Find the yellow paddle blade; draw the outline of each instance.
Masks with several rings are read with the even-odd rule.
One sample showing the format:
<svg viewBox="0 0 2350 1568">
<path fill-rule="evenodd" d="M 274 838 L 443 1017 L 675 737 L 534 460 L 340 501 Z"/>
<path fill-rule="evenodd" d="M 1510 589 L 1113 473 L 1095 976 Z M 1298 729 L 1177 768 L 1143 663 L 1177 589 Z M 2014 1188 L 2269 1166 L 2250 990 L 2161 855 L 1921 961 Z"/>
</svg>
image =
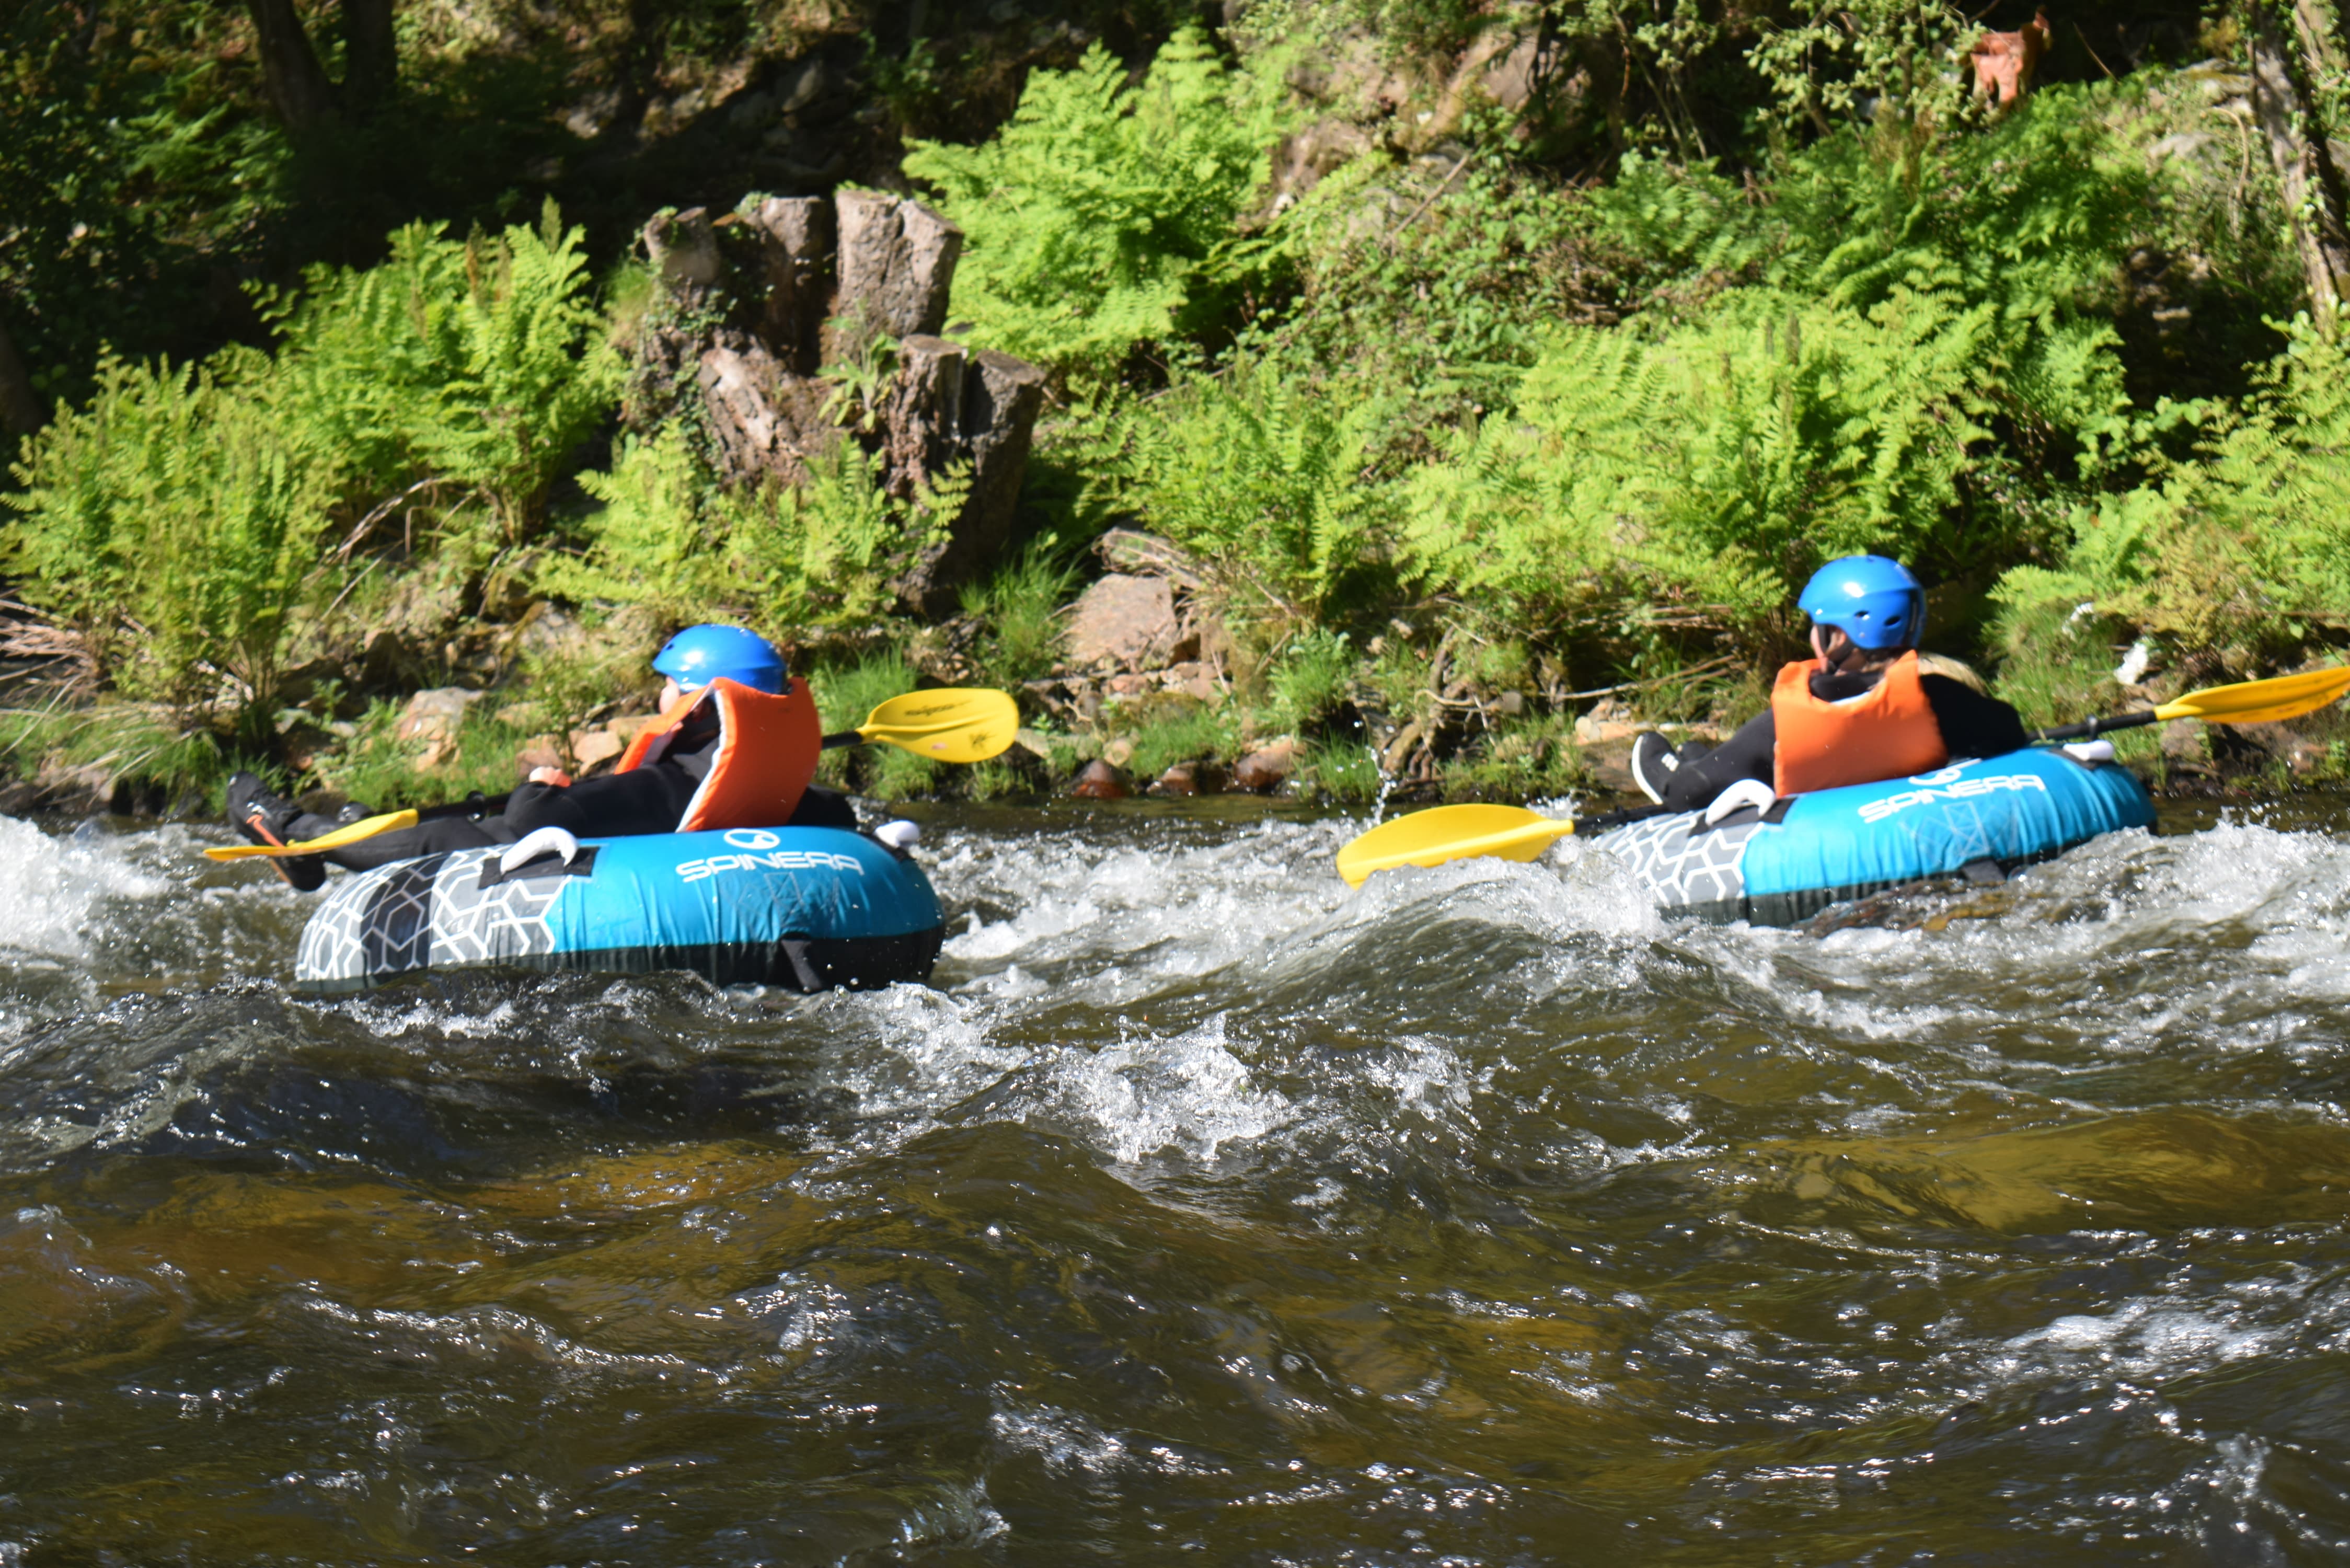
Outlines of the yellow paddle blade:
<svg viewBox="0 0 2350 1568">
<path fill-rule="evenodd" d="M 2350 691 L 2350 666 L 2339 666 L 2191 692 L 2154 710 L 2159 719 L 2192 718 L 2224 723 L 2250 723 L 2277 722 L 2297 717 L 2326 706 Z"/>
<path fill-rule="evenodd" d="M 866 741 L 889 744 L 934 761 L 959 764 L 977 763 L 998 755 L 1013 745 L 1019 722 L 1016 703 L 1005 691 L 979 689 L 941 689 L 908 693 L 880 703 L 857 732 Z"/>
<path fill-rule="evenodd" d="M 1342 848 L 1336 860 L 1340 876 L 1352 886 L 1359 887 L 1372 872 L 1409 865 L 1430 867 L 1462 857 L 1488 856 L 1520 861 L 1534 861 L 1558 837 L 1573 833 L 1574 821 L 1547 818 L 1524 808 L 1483 805 L 1435 807 L 1409 815 L 1359 836 Z"/>
<path fill-rule="evenodd" d="M 251 845 L 207 847 L 203 853 L 214 861 L 230 861 L 258 857 L 291 857 L 331 851 L 383 833 L 414 826 L 419 814 L 411 808 L 366 818 L 341 827 L 315 839 L 284 846 Z"/>
</svg>

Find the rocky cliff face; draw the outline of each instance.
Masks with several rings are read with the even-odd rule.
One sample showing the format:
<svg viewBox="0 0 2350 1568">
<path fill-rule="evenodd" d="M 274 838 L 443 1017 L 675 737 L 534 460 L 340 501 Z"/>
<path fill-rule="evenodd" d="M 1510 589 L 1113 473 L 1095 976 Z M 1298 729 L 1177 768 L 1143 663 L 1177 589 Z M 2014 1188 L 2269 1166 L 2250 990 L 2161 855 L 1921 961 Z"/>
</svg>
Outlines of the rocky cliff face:
<svg viewBox="0 0 2350 1568">
<path fill-rule="evenodd" d="M 729 483 L 805 483 L 808 463 L 842 440 L 863 440 L 882 457 L 882 484 L 899 499 L 967 475 L 965 497 L 942 537 L 917 558 L 898 586 L 907 609 L 933 618 L 951 612 L 958 589 L 983 572 L 1008 540 L 1045 385 L 1044 372 L 1024 361 L 942 335 L 962 234 L 916 200 L 847 189 L 830 198 L 754 196 L 718 219 L 700 208 L 658 213 L 642 232 L 661 290 L 639 346 L 639 367 L 628 417 L 641 426 L 681 414 L 705 421 Z M 870 416 L 864 430 L 845 430 L 831 412 L 837 389 L 818 373 L 828 365 L 874 367 L 890 367 L 857 392 Z"/>
</svg>

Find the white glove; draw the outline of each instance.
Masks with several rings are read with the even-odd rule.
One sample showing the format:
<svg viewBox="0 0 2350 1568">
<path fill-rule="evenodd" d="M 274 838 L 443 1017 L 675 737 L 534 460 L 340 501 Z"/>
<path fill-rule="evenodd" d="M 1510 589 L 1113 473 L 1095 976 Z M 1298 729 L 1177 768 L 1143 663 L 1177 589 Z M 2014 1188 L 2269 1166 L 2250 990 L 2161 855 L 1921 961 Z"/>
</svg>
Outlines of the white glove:
<svg viewBox="0 0 2350 1568">
<path fill-rule="evenodd" d="M 1767 811 L 1777 797 L 1773 789 L 1757 779 L 1741 779 L 1724 790 L 1705 808 L 1704 820 L 1706 826 L 1713 826 L 1736 811 L 1751 806 L 1760 811 Z"/>
<path fill-rule="evenodd" d="M 2115 759 L 2115 750 L 2110 741 L 2100 738 L 2064 745 L 2063 750 L 2076 760 L 2085 763 L 2109 763 Z"/>
<path fill-rule="evenodd" d="M 903 851 L 910 849 L 920 838 L 920 830 L 918 825 L 910 821 L 899 819 L 882 824 L 874 830 L 872 835 L 877 840 L 893 850 Z"/>
</svg>

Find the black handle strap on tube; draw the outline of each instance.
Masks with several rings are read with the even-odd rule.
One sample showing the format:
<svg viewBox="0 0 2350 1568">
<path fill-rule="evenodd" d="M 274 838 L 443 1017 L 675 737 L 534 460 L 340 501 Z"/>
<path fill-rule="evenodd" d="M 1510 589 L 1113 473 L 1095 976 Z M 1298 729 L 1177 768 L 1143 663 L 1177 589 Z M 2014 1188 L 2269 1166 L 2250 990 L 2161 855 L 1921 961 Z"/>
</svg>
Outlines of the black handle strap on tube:
<svg viewBox="0 0 2350 1568">
<path fill-rule="evenodd" d="M 2089 739 L 2109 732 L 2143 726 L 2158 722 L 2158 713 L 2149 711 L 2103 718 L 2094 718 L 2075 724 L 2047 728 L 2033 732 L 2031 739 L 2034 744 Z"/>
</svg>

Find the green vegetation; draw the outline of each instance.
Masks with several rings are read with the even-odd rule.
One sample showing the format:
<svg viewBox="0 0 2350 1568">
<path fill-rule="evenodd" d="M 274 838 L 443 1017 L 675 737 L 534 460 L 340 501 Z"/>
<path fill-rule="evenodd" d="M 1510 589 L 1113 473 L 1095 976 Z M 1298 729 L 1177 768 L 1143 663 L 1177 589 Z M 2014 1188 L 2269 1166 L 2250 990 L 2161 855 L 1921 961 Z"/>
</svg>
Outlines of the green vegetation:
<svg viewBox="0 0 2350 1568">
<path fill-rule="evenodd" d="M 1981 27 L 2022 25 L 2021 3 L 1978 21 L 1944 4 L 1487 7 L 1439 0 L 1254 0 L 1211 27 L 1189 8 L 1073 9 L 903 38 L 862 12 L 715 0 L 663 9 L 570 0 L 566 46 L 517 6 L 404 15 L 395 74 L 327 50 L 324 117 L 297 124 L 232 13 L 166 4 L 140 33 L 75 32 L 39 5 L 15 14 L 0 131 L 0 420 L 15 341 L 37 418 L 0 492 L 0 576 L 95 662 L 96 680 L 11 698 L 10 765 L 102 762 L 199 784 L 240 757 L 380 802 L 511 782 L 514 746 L 641 707 L 641 657 L 675 625 L 728 618 L 775 635 L 816 677 L 833 728 L 923 680 L 1021 689 L 1032 744 L 981 774 L 944 773 L 896 753 L 828 757 L 826 777 L 883 795 L 1033 788 L 1108 750 L 1137 774 L 1291 737 L 1303 787 L 1357 799 L 1392 774 L 1423 793 L 1548 794 L 1588 779 L 1575 721 L 1602 696 L 1659 721 L 1734 722 L 1801 640 L 1792 593 L 1825 558 L 1863 549 L 1902 556 L 1935 587 L 1930 641 L 1978 662 L 2036 721 L 2134 705 L 2187 686 L 2338 658 L 2350 638 L 2350 385 L 2338 301 L 2350 292 L 2341 171 L 2310 149 L 2350 140 L 2350 42 L 2330 5 L 2225 0 L 2135 10 L 2107 53 L 2103 11 L 2059 30 L 2028 98 L 1998 110 L 1969 95 L 1965 52 Z M 973 493 L 967 470 L 889 493 L 873 425 L 895 377 L 895 344 L 850 325 L 830 415 L 847 428 L 788 483 L 729 483 L 685 368 L 649 357 L 648 268 L 628 254 L 654 175 L 724 210 L 766 178 L 744 163 L 689 187 L 679 170 L 772 124 L 760 147 L 803 149 L 810 110 L 776 108 L 818 58 L 844 153 L 816 182 L 911 183 L 964 232 L 948 330 L 1043 366 L 1051 387 L 1015 535 L 936 626 L 909 613 L 899 587 Z M 1063 666 L 1062 627 L 1108 526 L 1154 535 L 1179 576 L 1190 669 L 1118 687 Z M 391 732 L 406 692 L 440 683 L 497 688 L 430 772 Z M 2281 49 L 2290 114 L 2251 112 L 2253 51 Z M 388 169 L 401 137 L 431 149 L 353 198 L 352 171 Z M 227 260 L 255 280 L 217 300 Z"/>
</svg>

